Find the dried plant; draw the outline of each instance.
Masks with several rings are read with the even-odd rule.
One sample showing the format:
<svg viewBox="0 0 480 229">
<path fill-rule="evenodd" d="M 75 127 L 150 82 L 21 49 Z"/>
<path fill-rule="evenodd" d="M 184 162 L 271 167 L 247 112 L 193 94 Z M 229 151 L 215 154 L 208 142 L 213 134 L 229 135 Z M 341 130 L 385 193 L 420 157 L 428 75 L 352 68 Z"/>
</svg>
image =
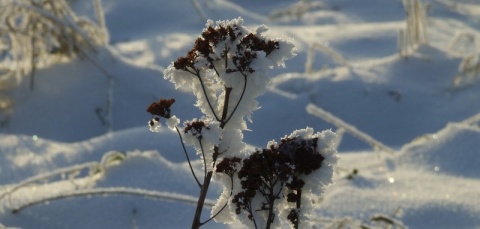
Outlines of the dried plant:
<svg viewBox="0 0 480 229">
<path fill-rule="evenodd" d="M 426 9 L 421 0 L 403 0 L 406 16 L 406 20 L 405 18 L 406 25 L 405 29 L 400 30 L 398 38 L 398 48 L 400 56 L 405 57 L 415 51 L 419 45 L 428 43 L 427 31 L 427 22 Z"/>
<path fill-rule="evenodd" d="M 459 65 L 458 73 L 457 74 L 454 78 L 450 87 L 453 90 L 464 88 L 473 84 L 477 83 L 480 78 L 480 54 L 473 54 L 464 57 Z"/>
<path fill-rule="evenodd" d="M 2 50 L 0 50 L 0 67 L 2 71 L 3 78 L 16 78 L 17 83 L 25 76 L 30 75 L 30 89 L 34 90 L 34 84 L 35 72 L 38 67 L 44 67 L 60 61 L 72 58 L 73 56 L 86 55 L 91 52 L 95 52 L 99 46 L 105 45 L 108 41 L 108 35 L 103 17 L 103 11 L 99 0 L 94 0 L 94 5 L 97 13 L 99 25 L 87 18 L 77 16 L 69 6 L 65 0 L 2 0 L 0 4 L 0 38 Z"/>
<path fill-rule="evenodd" d="M 280 143 L 270 142 L 265 149 L 252 152 L 246 152 L 242 131 L 247 130 L 247 123 L 253 111 L 258 109 L 257 97 L 265 92 L 269 79 L 268 70 L 275 66 L 283 66 L 285 60 L 294 57 L 294 45 L 284 39 L 271 39 L 265 36 L 266 26 L 260 26 L 252 31 L 243 26 L 243 19 L 239 18 L 234 20 L 213 22 L 209 20 L 200 37 L 196 39 L 194 46 L 185 56 L 177 59 L 164 72 L 165 78 L 175 84 L 176 88 L 185 88 L 193 92 L 197 99 L 196 105 L 205 116 L 201 118 L 184 122 L 182 132 L 178 127 L 180 120 L 170 112 L 175 99 L 163 99 L 150 105 L 146 110 L 154 117 L 148 122 L 152 131 L 158 131 L 163 118 L 169 128 L 177 132 L 192 173 L 200 190 L 196 211 L 192 223 L 192 228 L 198 228 L 213 219 L 218 222 L 230 223 L 238 219 L 244 224 L 257 228 L 273 228 L 286 223 L 295 228 L 308 224 L 308 212 L 314 205 L 314 196 L 322 195 L 325 186 L 332 183 L 333 167 L 336 163 L 335 149 L 333 145 L 334 135 L 330 130 L 314 134 L 311 128 L 295 131 L 289 136 L 282 139 Z M 201 222 L 201 216 L 205 200 L 212 178 L 223 184 L 224 190 L 211 212 L 211 217 Z M 203 181 L 195 174 L 185 146 L 193 146 L 203 162 Z"/>
</svg>

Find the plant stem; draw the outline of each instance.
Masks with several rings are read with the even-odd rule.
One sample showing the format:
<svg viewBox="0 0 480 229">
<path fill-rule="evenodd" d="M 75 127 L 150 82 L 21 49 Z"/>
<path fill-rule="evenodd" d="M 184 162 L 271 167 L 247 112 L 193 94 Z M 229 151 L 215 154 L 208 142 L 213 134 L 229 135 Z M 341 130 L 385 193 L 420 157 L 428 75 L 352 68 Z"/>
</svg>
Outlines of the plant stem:
<svg viewBox="0 0 480 229">
<path fill-rule="evenodd" d="M 298 217 L 296 221 L 295 220 L 294 229 L 298 229 L 299 227 L 300 215 L 301 201 L 302 189 L 300 188 L 297 189 L 297 193 L 298 199 L 296 205 Z"/>
<path fill-rule="evenodd" d="M 201 187 L 200 193 L 192 225 L 192 229 L 197 229 L 204 224 L 200 221 L 201 215 L 203 208 L 204 203 L 208 190 L 211 179 L 213 174 L 213 170 L 205 174 L 203 185 Z M 224 104 L 222 114 L 220 128 L 224 129 L 224 127 L 229 120 L 225 120 L 226 116 L 227 116 L 230 97 L 230 94 L 233 88 L 225 88 L 226 92 L 224 100 Z M 214 166 L 217 158 L 218 148 L 215 147 L 214 152 L 214 156 L 213 161 Z M 206 92 L 204 88 L 203 89 L 206 97 Z M 212 112 L 216 115 L 212 107 Z M 207 167 L 205 165 L 205 171 L 207 171 Z M 200 80 L 201 84 L 203 82 Z"/>
<path fill-rule="evenodd" d="M 207 220 L 205 222 L 201 223 L 202 225 L 207 223 L 213 219 L 219 214 L 226 208 L 228 204 L 228 200 L 227 200 L 224 205 L 220 210 Z M 233 176 L 234 175 L 230 176 L 231 183 L 230 196 L 231 197 L 233 193 Z"/>
<path fill-rule="evenodd" d="M 243 98 L 244 94 L 246 90 L 247 82 L 247 76 L 242 72 L 241 72 L 244 78 L 244 83 L 241 95 L 238 101 L 229 117 L 223 122 L 227 123 L 230 120 L 237 109 L 239 105 Z"/>
<path fill-rule="evenodd" d="M 194 171 L 190 160 L 184 144 L 183 139 L 179 130 L 178 127 L 175 127 L 176 130 L 179 136 L 183 150 L 187 159 L 188 164 L 192 174 L 199 187 L 201 188 L 202 186 L 199 181 Z"/>
<path fill-rule="evenodd" d="M 225 87 L 225 94 L 224 103 L 220 119 L 217 115 L 207 95 L 206 89 L 204 83 L 201 78 L 198 72 L 195 74 L 199 80 L 201 85 L 208 104 L 216 120 L 220 122 L 220 128 L 224 129 L 225 126 L 229 121 L 235 112 L 239 105 L 242 99 L 246 89 L 247 81 L 246 75 L 242 73 L 245 79 L 242 92 L 240 97 L 232 112 L 228 116 L 228 110 L 230 99 L 230 95 L 233 89 L 234 88 L 229 87 Z M 211 220 L 208 220 L 202 223 L 200 220 L 203 207 L 204 203 L 213 174 L 213 170 L 208 172 L 207 172 L 207 167 L 205 166 L 205 170 L 206 174 L 204 178 L 204 181 L 201 187 L 200 193 L 194 217 L 192 224 L 192 229 L 198 229 L 204 224 Z M 218 156 L 218 148 L 216 145 L 214 149 L 213 160 L 213 167 L 215 167 L 216 160 Z M 219 74 L 215 67 L 214 69 L 218 76 Z M 232 186 L 233 188 L 233 181 Z"/>
<path fill-rule="evenodd" d="M 168 201 L 173 202 L 179 202 L 189 204 L 194 204 L 195 201 L 193 196 L 186 195 L 177 193 L 173 195 L 169 192 L 161 192 L 142 189 L 137 188 L 115 187 L 109 188 L 98 188 L 68 191 L 51 196 L 47 196 L 36 200 L 31 200 L 14 208 L 11 212 L 14 214 L 16 214 L 25 209 L 36 205 L 50 202 L 64 199 L 80 197 L 87 196 L 103 196 L 122 195 L 139 196 L 145 198 L 150 198 Z M 207 204 L 209 206 L 213 206 L 214 202 L 208 199 Z"/>
<path fill-rule="evenodd" d="M 218 117 L 213 107 L 207 94 L 207 93 L 203 80 L 201 78 L 199 73 L 197 72 L 198 73 L 193 75 L 196 75 L 199 80 L 200 84 L 201 84 L 202 90 L 204 93 L 204 95 L 208 104 L 210 109 L 212 112 L 214 116 L 217 121 L 221 121 Z"/>
<path fill-rule="evenodd" d="M 204 181 L 202 186 L 201 187 L 199 198 L 198 200 L 196 209 L 191 229 L 196 229 L 201 228 L 199 227 L 203 225 L 200 220 L 201 215 L 203 208 L 203 207 L 208 190 L 209 186 L 213 173 L 213 171 L 209 171 L 205 177 L 204 176 Z"/>
<path fill-rule="evenodd" d="M 30 91 L 33 91 L 34 89 L 35 78 L 36 66 L 37 53 L 35 45 L 35 36 L 32 36 L 31 39 L 31 46 L 32 50 L 31 61 L 31 66 L 30 83 Z"/>
<path fill-rule="evenodd" d="M 222 114 L 220 127 L 223 129 L 226 124 L 229 121 L 227 120 L 226 119 L 228 111 L 229 102 L 230 98 L 230 96 L 232 89 L 231 87 L 225 87 L 225 93 L 224 104 Z M 234 110 L 232 113 L 233 114 Z"/>
<path fill-rule="evenodd" d="M 201 139 L 199 138 L 198 140 L 201 150 L 203 160 L 204 164 L 204 176 L 208 175 L 207 174 L 207 167 L 205 155 Z"/>
<path fill-rule="evenodd" d="M 266 229 L 270 229 L 271 225 L 272 221 L 273 223 L 274 215 L 273 210 L 274 206 L 274 202 L 276 198 L 275 197 L 273 194 L 273 186 L 270 190 L 270 193 L 268 198 L 267 198 L 269 203 L 267 221 Z"/>
</svg>

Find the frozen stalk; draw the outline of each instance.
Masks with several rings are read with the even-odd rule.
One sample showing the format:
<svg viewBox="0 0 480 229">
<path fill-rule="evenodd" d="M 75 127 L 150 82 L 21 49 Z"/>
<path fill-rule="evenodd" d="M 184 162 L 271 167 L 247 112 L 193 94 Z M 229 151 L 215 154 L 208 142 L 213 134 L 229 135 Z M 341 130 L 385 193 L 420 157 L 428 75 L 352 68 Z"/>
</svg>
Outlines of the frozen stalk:
<svg viewBox="0 0 480 229">
<path fill-rule="evenodd" d="M 0 201 L 3 201 L 4 198 L 10 195 L 20 189 L 28 186 L 29 185 L 34 184 L 38 182 L 50 179 L 57 176 L 61 176 L 63 174 L 72 174 L 82 170 L 88 169 L 90 170 L 95 169 L 100 167 L 100 163 L 96 162 L 90 162 L 82 164 L 81 164 L 68 167 L 64 168 L 60 168 L 50 172 L 37 175 L 33 176 L 22 181 L 13 186 L 8 188 L 5 192 L 0 195 Z"/>
<path fill-rule="evenodd" d="M 313 104 L 309 104 L 306 108 L 307 112 L 328 122 L 338 127 L 343 129 L 343 131 L 348 132 L 358 139 L 363 141 L 368 144 L 374 149 L 384 151 L 388 153 L 394 153 L 395 151 L 389 147 L 362 131 L 357 129 L 356 127 L 349 124 L 339 118 L 328 112 L 318 107 Z"/>
<path fill-rule="evenodd" d="M 420 45 L 428 43 L 427 31 L 427 23 L 426 10 L 424 6 L 420 0 L 403 0 L 403 4 L 405 9 L 406 17 L 406 25 L 405 29 L 399 32 L 398 43 L 399 52 L 400 56 L 405 57 L 410 54 L 417 49 Z"/>
<path fill-rule="evenodd" d="M 12 211 L 12 213 L 18 213 L 24 209 L 33 206 L 40 204 L 63 199 L 86 196 L 107 196 L 120 195 L 139 196 L 139 197 L 156 199 L 174 202 L 179 202 L 187 204 L 196 204 L 196 199 L 192 196 L 175 193 L 167 192 L 160 192 L 136 188 L 116 187 L 112 187 L 110 188 L 100 188 L 86 189 L 74 190 L 67 192 L 63 192 L 59 194 L 48 196 L 35 200 L 31 201 L 15 207 Z M 212 200 L 206 200 L 205 203 L 206 205 L 210 206 L 214 204 Z"/>
</svg>

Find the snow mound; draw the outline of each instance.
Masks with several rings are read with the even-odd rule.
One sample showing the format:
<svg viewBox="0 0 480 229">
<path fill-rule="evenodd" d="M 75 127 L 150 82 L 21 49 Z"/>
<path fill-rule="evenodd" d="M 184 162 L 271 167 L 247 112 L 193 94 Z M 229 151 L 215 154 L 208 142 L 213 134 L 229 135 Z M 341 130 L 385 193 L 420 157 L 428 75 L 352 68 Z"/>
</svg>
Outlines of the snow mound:
<svg viewBox="0 0 480 229">
<path fill-rule="evenodd" d="M 113 225 L 119 228 L 129 225 L 135 224 L 140 220 L 148 220 L 147 224 L 153 223 L 150 219 L 154 219 L 156 225 L 166 221 L 169 221 L 163 225 L 169 227 L 176 227 L 181 224 L 186 227 L 190 222 L 180 223 L 185 215 L 193 215 L 193 206 L 186 209 L 180 205 L 194 205 L 197 201 L 195 195 L 197 190 L 187 165 L 182 163 L 173 163 L 164 158 L 156 151 L 133 151 L 125 153 L 111 151 L 105 155 L 98 164 L 92 163 L 85 167 L 77 165 L 65 168 L 55 169 L 51 172 L 38 175 L 17 184 L 3 186 L 5 192 L 1 192 L 0 211 L 2 215 L 2 222 L 12 225 L 28 228 L 28 225 L 39 225 L 35 228 L 64 228 L 68 226 L 64 223 L 77 225 L 81 228 L 107 228 Z M 40 215 L 62 215 L 62 221 L 51 218 L 40 217 Z M 213 205 L 213 201 L 206 199 L 206 205 Z M 17 217 L 23 215 L 28 217 Z"/>
<path fill-rule="evenodd" d="M 422 136 L 416 141 L 403 147 L 399 159 L 399 164 L 409 166 L 420 168 L 424 170 L 442 173 L 450 175 L 467 177 L 476 179 L 480 178 L 480 157 L 478 157 L 478 150 L 480 146 L 480 128 L 464 124 L 454 123 L 450 123 L 443 129 L 436 133 Z"/>
</svg>

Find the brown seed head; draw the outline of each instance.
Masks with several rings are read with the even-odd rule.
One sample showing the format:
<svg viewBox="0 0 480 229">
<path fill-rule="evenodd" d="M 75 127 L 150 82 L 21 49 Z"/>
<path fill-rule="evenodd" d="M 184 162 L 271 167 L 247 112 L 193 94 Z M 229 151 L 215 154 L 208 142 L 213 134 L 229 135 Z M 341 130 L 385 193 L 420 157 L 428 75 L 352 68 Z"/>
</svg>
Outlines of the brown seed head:
<svg viewBox="0 0 480 229">
<path fill-rule="evenodd" d="M 171 98 L 173 99 L 162 99 L 157 102 L 152 103 L 147 109 L 146 111 L 152 115 L 166 118 L 167 119 L 171 117 L 171 112 L 170 108 L 171 106 L 175 101 L 175 99 Z"/>
</svg>

